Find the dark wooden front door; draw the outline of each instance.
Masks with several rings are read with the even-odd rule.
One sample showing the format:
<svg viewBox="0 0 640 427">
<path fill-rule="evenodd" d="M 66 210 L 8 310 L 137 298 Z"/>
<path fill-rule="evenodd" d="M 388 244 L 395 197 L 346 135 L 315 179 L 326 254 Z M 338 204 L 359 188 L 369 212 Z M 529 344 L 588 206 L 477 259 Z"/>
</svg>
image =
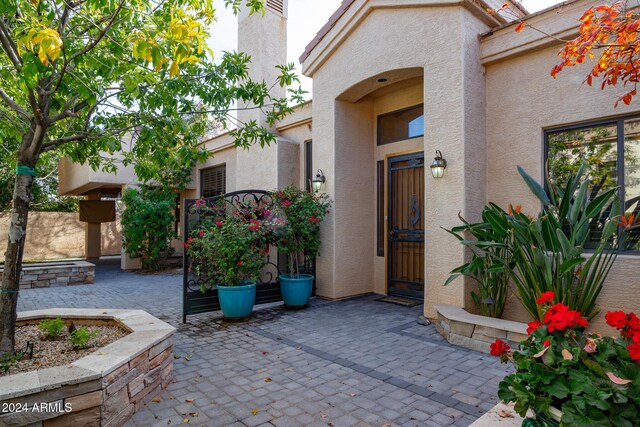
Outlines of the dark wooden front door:
<svg viewBox="0 0 640 427">
<path fill-rule="evenodd" d="M 389 158 L 388 163 L 388 246 L 389 250 L 388 261 L 388 291 L 390 295 L 408 297 L 418 299 L 424 298 L 424 162 L 424 153 L 415 153 Z"/>
</svg>

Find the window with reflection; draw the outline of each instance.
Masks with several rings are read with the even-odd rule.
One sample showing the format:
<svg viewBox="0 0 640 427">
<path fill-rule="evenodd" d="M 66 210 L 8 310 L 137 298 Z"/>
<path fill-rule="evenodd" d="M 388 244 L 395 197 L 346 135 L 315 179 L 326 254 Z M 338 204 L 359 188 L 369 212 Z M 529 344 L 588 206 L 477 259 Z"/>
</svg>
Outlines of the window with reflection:
<svg viewBox="0 0 640 427">
<path fill-rule="evenodd" d="M 419 105 L 378 116 L 377 125 L 377 145 L 382 145 L 418 137 L 424 136 L 424 116 L 423 105 Z"/>
<path fill-rule="evenodd" d="M 546 157 L 550 179 L 562 187 L 571 175 L 575 174 L 582 164 L 586 166 L 586 171 L 590 179 L 589 199 L 592 200 L 602 193 L 611 189 L 618 189 L 622 210 L 626 213 L 632 213 L 637 217 L 640 213 L 640 118 L 622 119 L 590 125 L 588 124 L 545 132 L 546 150 Z M 602 226 L 605 218 L 594 218 L 591 223 L 588 248 L 595 247 L 601 236 Z M 640 230 L 633 230 L 627 233 L 622 251 L 640 251 Z M 605 209 L 603 215 L 608 215 L 610 209 Z"/>
</svg>

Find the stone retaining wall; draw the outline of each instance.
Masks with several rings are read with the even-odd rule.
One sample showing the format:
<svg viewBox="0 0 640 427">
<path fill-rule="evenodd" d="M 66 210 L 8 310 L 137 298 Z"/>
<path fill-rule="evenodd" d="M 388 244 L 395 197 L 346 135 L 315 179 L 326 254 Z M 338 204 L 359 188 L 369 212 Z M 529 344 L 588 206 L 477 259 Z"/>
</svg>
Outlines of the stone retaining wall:
<svg viewBox="0 0 640 427">
<path fill-rule="evenodd" d="M 23 267 L 20 280 L 20 288 L 37 288 L 63 286 L 94 283 L 95 277 L 95 265 L 85 261 L 69 261 L 67 262 L 60 262 L 29 264 L 23 264 Z M 0 268 L 0 280 L 2 276 L 3 268 Z"/>
<path fill-rule="evenodd" d="M 435 308 L 438 314 L 438 318 L 436 322 L 436 329 L 452 344 L 478 351 L 489 353 L 491 343 L 498 339 L 505 341 L 513 348 L 518 348 L 520 342 L 528 337 L 526 324 L 507 320 L 493 318 L 472 314 L 457 306 L 445 305 L 436 305 Z"/>
<path fill-rule="evenodd" d="M 143 405 L 152 399 L 168 386 L 173 377 L 173 335 L 176 329 L 141 310 L 120 310 L 50 309 L 19 314 L 19 320 L 31 321 L 46 318 L 113 320 L 132 332 L 117 341 L 69 365 L 0 377 L 0 425 L 9 427 L 16 426 L 45 427 L 87 426 L 120 427 Z M 33 411 L 33 405 L 42 405 L 43 410 Z M 20 410 L 10 405 L 22 405 Z"/>
</svg>

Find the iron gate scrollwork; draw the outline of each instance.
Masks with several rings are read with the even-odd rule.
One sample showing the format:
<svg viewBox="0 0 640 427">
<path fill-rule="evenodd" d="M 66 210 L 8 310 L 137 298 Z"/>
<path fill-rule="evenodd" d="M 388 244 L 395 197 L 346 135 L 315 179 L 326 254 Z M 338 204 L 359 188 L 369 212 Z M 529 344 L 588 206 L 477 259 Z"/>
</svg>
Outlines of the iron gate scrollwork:
<svg viewBox="0 0 640 427">
<path fill-rule="evenodd" d="M 226 206 L 232 206 L 239 211 L 256 208 L 270 210 L 274 202 L 269 192 L 260 190 L 243 190 L 208 198 L 184 200 L 183 228 L 184 232 L 183 237 L 185 245 L 193 229 L 197 229 L 202 220 L 233 214 L 227 210 L 222 211 L 218 208 L 223 198 L 227 202 Z M 212 279 L 197 276 L 192 261 L 185 250 L 183 256 L 183 323 L 186 323 L 187 315 L 197 314 L 220 310 L 216 284 Z M 287 260 L 286 255 L 278 253 L 277 247 L 270 245 L 265 257 L 265 264 L 257 281 L 256 296 L 255 304 L 261 304 L 282 301 L 278 276 L 281 272 L 281 267 L 286 267 Z M 315 263 L 313 259 L 306 258 L 302 273 L 315 274 Z M 315 282 L 312 294 L 315 295 Z"/>
</svg>

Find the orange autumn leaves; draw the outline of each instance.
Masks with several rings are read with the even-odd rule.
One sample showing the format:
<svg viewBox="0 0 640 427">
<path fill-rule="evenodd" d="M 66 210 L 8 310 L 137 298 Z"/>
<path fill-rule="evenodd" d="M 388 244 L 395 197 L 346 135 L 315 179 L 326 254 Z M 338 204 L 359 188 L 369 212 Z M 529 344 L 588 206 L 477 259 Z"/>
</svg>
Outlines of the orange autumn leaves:
<svg viewBox="0 0 640 427">
<path fill-rule="evenodd" d="M 610 5 L 600 5 L 587 9 L 580 19 L 581 23 L 578 36 L 572 40 L 568 41 L 558 54 L 563 59 L 550 71 L 554 79 L 563 68 L 585 63 L 586 59 L 597 59 L 595 64 L 584 81 L 591 86 L 596 77 L 602 80 L 601 89 L 622 83 L 624 87 L 629 87 L 626 93 L 618 98 L 615 104 L 617 106 L 621 101 L 628 106 L 637 93 L 636 88 L 639 79 L 640 55 L 640 43 L 638 39 L 638 31 L 640 27 L 640 16 L 636 10 L 625 10 L 626 2 L 618 1 Z"/>
</svg>

